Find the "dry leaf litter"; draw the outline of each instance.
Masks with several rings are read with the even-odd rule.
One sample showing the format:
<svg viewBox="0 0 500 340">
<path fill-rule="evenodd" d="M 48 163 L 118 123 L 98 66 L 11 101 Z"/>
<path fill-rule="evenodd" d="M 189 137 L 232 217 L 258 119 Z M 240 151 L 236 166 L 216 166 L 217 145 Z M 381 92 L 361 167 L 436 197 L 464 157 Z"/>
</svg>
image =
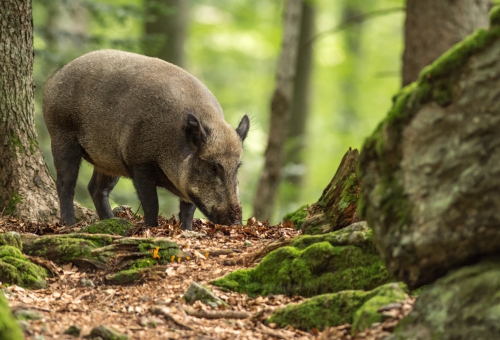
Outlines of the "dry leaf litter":
<svg viewBox="0 0 500 340">
<path fill-rule="evenodd" d="M 39 315 L 39 319 L 23 323 L 26 339 L 83 339 L 95 326 L 102 325 L 112 328 L 134 339 L 182 339 L 191 340 L 228 339 L 232 340 L 263 339 L 383 339 L 393 330 L 398 321 L 411 311 L 414 300 L 410 298 L 403 303 L 389 305 L 379 311 L 386 319 L 352 338 L 350 334 L 351 326 L 347 324 L 322 330 L 314 329 L 307 332 L 295 329 L 291 326 L 281 329 L 274 324 L 265 325 L 264 321 L 273 311 L 288 304 L 301 302 L 305 298 L 280 295 L 252 298 L 244 294 L 222 291 L 210 285 L 211 281 L 237 269 L 245 268 L 246 259 L 260 258 L 257 254 L 273 244 L 286 244 L 288 240 L 300 234 L 289 224 L 279 224 L 274 226 L 251 219 L 243 226 L 227 226 L 215 225 L 203 219 L 196 219 L 193 224 L 193 232 L 183 232 L 175 218 L 166 219 L 160 216 L 158 228 L 145 228 L 138 217 L 127 208 L 119 212 L 118 217 L 129 219 L 135 227 L 132 231 L 134 236 L 151 237 L 165 236 L 173 239 L 184 250 L 197 255 L 191 261 L 171 263 L 165 271 L 149 275 L 133 285 L 125 286 L 106 285 L 103 271 L 83 271 L 69 263 L 59 268 L 59 277 L 49 279 L 48 289 L 30 290 L 15 286 L 0 286 L 6 292 L 6 297 L 13 312 L 33 311 Z M 67 233 L 83 228 L 85 222 L 71 228 L 48 224 L 25 223 L 13 218 L 0 217 L 0 232 L 14 231 L 41 235 Z M 210 286 L 214 293 L 228 304 L 228 308 L 215 310 L 198 301 L 191 305 L 185 303 L 182 297 L 192 282 Z M 65 333 L 72 325 L 81 329 L 79 338 Z"/>
</svg>

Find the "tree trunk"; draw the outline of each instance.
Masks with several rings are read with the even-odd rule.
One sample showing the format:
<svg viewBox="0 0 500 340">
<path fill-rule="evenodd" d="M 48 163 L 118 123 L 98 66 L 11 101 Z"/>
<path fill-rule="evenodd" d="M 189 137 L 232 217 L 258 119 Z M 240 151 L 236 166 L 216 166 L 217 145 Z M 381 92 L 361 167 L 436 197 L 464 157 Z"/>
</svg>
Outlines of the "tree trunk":
<svg viewBox="0 0 500 340">
<path fill-rule="evenodd" d="M 34 92 L 33 69 L 34 54 L 33 49 L 33 26 L 31 0 L 4 0 L 0 8 L 0 188 L 0 212 L 18 217 L 23 220 L 46 222 L 56 222 L 58 213 L 58 201 L 54 182 L 49 173 L 38 144 L 34 123 Z M 87 209 L 79 210 L 76 214 L 88 213 Z"/>
<path fill-rule="evenodd" d="M 145 34 L 143 46 L 144 52 L 147 56 L 157 57 L 181 67 L 184 65 L 184 47 L 186 32 L 188 9 L 188 0 L 145 0 L 145 9 L 144 28 Z"/>
<path fill-rule="evenodd" d="M 291 184 L 291 189 L 287 194 L 286 200 L 291 201 L 298 201 L 300 194 L 300 190 L 305 173 L 304 156 L 303 154 L 306 140 L 306 130 L 309 108 L 310 86 L 310 82 L 312 66 L 312 45 L 308 43 L 315 33 L 315 9 L 313 4 L 303 0 L 302 7 L 302 18 L 300 28 L 299 48 L 298 52 L 293 94 L 290 123 L 287 140 L 286 161 L 284 180 Z"/>
<path fill-rule="evenodd" d="M 358 163 L 359 154 L 357 149 L 353 150 L 349 149 L 343 158 L 334 176 L 331 181 L 324 190 L 318 201 L 309 207 L 303 207 L 292 213 L 286 215 L 284 219 L 293 222 L 296 228 L 301 229 L 304 234 L 321 234 L 330 232 L 344 228 L 360 220 L 357 214 L 357 206 L 360 190 L 359 182 L 356 174 L 356 170 Z"/>
<path fill-rule="evenodd" d="M 267 220 L 271 218 L 277 191 L 281 178 L 281 168 L 284 162 L 285 151 L 284 147 L 288 130 L 292 100 L 294 78 L 296 70 L 297 54 L 299 43 L 300 26 L 302 11 L 302 0 L 287 0 L 285 7 L 285 13 L 282 48 L 277 67 L 276 80 L 276 87 L 272 98 L 271 105 L 270 127 L 267 148 L 265 154 L 265 160 L 264 167 L 262 171 L 254 201 L 254 215 L 261 220 Z"/>
<path fill-rule="evenodd" d="M 403 87 L 417 79 L 420 72 L 424 67 L 430 64 L 443 53 L 478 28 L 488 26 L 488 12 L 490 8 L 491 0 L 449 0 L 445 1 L 425 0 L 407 0 L 406 5 L 405 40 L 405 50 L 403 56 Z"/>
</svg>

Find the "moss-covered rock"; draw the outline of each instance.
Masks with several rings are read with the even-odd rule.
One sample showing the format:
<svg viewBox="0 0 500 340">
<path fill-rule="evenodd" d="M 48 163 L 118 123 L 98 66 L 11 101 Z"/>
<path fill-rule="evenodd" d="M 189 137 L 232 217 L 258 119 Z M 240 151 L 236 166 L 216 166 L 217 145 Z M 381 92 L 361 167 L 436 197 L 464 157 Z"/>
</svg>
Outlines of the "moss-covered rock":
<svg viewBox="0 0 500 340">
<path fill-rule="evenodd" d="M 21 330 L 16 321 L 12 315 L 6 300 L 4 296 L 3 291 L 0 290 L 0 340 L 23 340 L 24 338 L 23 334 Z"/>
<path fill-rule="evenodd" d="M 17 285 L 22 287 L 38 289 L 46 287 L 46 279 L 48 275 L 47 271 L 43 268 L 31 262 L 25 258 L 19 249 L 13 246 L 4 245 L 6 246 L 0 246 L 0 282 Z"/>
<path fill-rule="evenodd" d="M 272 316 L 266 320 L 269 323 L 275 323 L 282 327 L 289 325 L 304 330 L 310 330 L 314 328 L 321 329 L 338 325 L 355 322 L 357 327 L 354 332 L 360 331 L 370 326 L 369 322 L 372 320 L 379 320 L 374 314 L 378 308 L 386 304 L 404 300 L 407 296 L 405 292 L 405 285 L 396 283 L 389 283 L 369 291 L 353 290 L 342 291 L 335 293 L 316 296 L 305 301 L 299 304 L 291 304 L 274 312 Z"/>
<path fill-rule="evenodd" d="M 237 270 L 211 283 L 223 288 L 240 292 L 245 292 L 252 296 L 259 295 L 278 294 L 310 296 L 350 289 L 372 289 L 393 279 L 388 273 L 381 261 L 372 242 L 370 229 L 364 224 L 357 224 L 350 227 L 323 235 L 298 237 L 293 241 L 292 246 L 280 248 L 268 254 L 256 268 Z"/>
<path fill-rule="evenodd" d="M 6 245 L 15 247 L 19 249 L 20 250 L 22 250 L 22 242 L 21 238 L 19 234 L 15 232 L 7 232 L 5 233 L 0 233 L 0 246 L 2 246 Z"/>
<path fill-rule="evenodd" d="M 480 29 L 445 53 L 422 71 L 417 81 L 404 88 L 394 97 L 393 105 L 385 119 L 365 142 L 361 152 L 357 174 L 361 182 L 361 194 L 357 212 L 373 228 L 376 245 L 389 270 L 412 288 L 431 282 L 451 269 L 488 254 L 496 253 L 500 245 L 500 215 L 496 206 L 500 198 L 499 155 L 497 144 L 500 121 L 496 113 L 500 111 L 500 103 L 497 99 L 500 82 L 500 27 L 498 23 L 499 9 L 495 7 L 491 18 L 492 26 L 488 29 Z"/>
<path fill-rule="evenodd" d="M 125 334 L 123 334 L 112 328 L 111 328 L 101 325 L 98 326 L 94 327 L 91 331 L 89 335 L 85 336 L 85 338 L 90 339 L 115 340 L 128 340 L 129 336 Z"/>
<path fill-rule="evenodd" d="M 227 304 L 212 292 L 209 288 L 195 282 L 192 282 L 188 289 L 183 297 L 188 304 L 192 304 L 197 301 L 200 301 L 209 306 L 215 309 L 221 306 L 227 306 Z"/>
<path fill-rule="evenodd" d="M 104 234 L 127 236 L 129 231 L 133 226 L 129 221 L 121 218 L 110 218 L 112 219 L 103 220 L 85 227 L 80 230 L 79 233 Z"/>
<path fill-rule="evenodd" d="M 391 339 L 396 340 L 439 339 L 445 340 L 494 339 L 500 339 L 500 258 L 491 258 L 474 265 L 464 267 L 448 274 L 423 290 L 417 299 L 412 312 L 398 324 Z"/>
</svg>

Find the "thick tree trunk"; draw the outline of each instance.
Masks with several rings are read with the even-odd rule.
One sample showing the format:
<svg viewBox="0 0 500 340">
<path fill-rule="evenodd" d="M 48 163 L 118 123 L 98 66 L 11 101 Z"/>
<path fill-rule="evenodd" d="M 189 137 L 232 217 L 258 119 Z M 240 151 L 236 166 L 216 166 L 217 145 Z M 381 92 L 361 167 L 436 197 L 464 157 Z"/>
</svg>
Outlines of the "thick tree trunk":
<svg viewBox="0 0 500 340">
<path fill-rule="evenodd" d="M 49 173 L 38 145 L 34 122 L 34 95 L 33 66 L 34 57 L 33 46 L 33 28 L 31 0 L 3 0 L 0 9 L 0 213 L 12 215 L 24 220 L 50 222 L 56 222 L 58 213 L 58 201 L 54 182 Z M 88 213 L 86 209 L 78 209 L 77 213 L 81 217 L 83 212 Z"/>
<path fill-rule="evenodd" d="M 188 9 L 188 0 L 145 0 L 144 34 L 145 33 L 143 48 L 146 55 L 159 58 L 181 67 L 184 65 L 184 45 L 186 36 L 186 32 Z"/>
<path fill-rule="evenodd" d="M 287 140 L 286 161 L 285 181 L 290 182 L 292 187 L 290 192 L 287 192 L 287 199 L 291 201 L 298 201 L 301 187 L 305 173 L 304 156 L 303 154 L 306 140 L 306 131 L 309 108 L 310 87 L 310 83 L 312 67 L 312 56 L 313 54 L 312 45 L 308 43 L 315 33 L 315 9 L 313 4 L 303 0 L 302 9 L 302 18 L 300 28 L 299 48 L 297 57 L 296 74 L 294 85 L 290 123 Z"/>
<path fill-rule="evenodd" d="M 265 162 L 259 182 L 254 201 L 254 215 L 261 220 L 267 220 L 271 218 L 277 191 L 281 178 L 281 168 L 284 162 L 285 151 L 284 147 L 288 130 L 292 100 L 293 86 L 295 76 L 297 57 L 299 42 L 300 26 L 302 11 L 302 0 L 287 0 L 285 7 L 285 14 L 283 36 L 283 43 L 281 52 L 277 67 L 276 82 L 276 87 L 272 98 L 271 105 L 270 127 L 267 148 L 265 154 Z"/>
<path fill-rule="evenodd" d="M 478 28 L 488 26 L 488 12 L 491 4 L 491 0 L 448 0 L 444 1 L 428 0 L 407 0 L 406 5 L 405 40 L 405 50 L 403 56 L 403 87 L 417 79 L 420 72 L 424 67 L 430 64 L 443 53 Z"/>
</svg>

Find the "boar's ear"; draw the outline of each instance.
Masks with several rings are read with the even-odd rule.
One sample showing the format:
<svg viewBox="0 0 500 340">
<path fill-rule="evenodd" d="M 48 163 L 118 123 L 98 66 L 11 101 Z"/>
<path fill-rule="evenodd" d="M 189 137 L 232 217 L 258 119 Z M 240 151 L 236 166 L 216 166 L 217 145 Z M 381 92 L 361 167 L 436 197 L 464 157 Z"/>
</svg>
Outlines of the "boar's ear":
<svg viewBox="0 0 500 340">
<path fill-rule="evenodd" d="M 238 127 L 236 130 L 237 134 L 238 134 L 242 141 L 244 141 L 246 137 L 249 130 L 250 123 L 249 119 L 247 115 L 244 115 L 244 116 L 240 122 Z"/>
<path fill-rule="evenodd" d="M 187 118 L 187 123 L 185 129 L 187 139 L 190 144 L 198 151 L 202 148 L 205 142 L 207 137 L 207 133 L 201 124 L 197 117 L 190 113 L 188 113 Z"/>
</svg>

